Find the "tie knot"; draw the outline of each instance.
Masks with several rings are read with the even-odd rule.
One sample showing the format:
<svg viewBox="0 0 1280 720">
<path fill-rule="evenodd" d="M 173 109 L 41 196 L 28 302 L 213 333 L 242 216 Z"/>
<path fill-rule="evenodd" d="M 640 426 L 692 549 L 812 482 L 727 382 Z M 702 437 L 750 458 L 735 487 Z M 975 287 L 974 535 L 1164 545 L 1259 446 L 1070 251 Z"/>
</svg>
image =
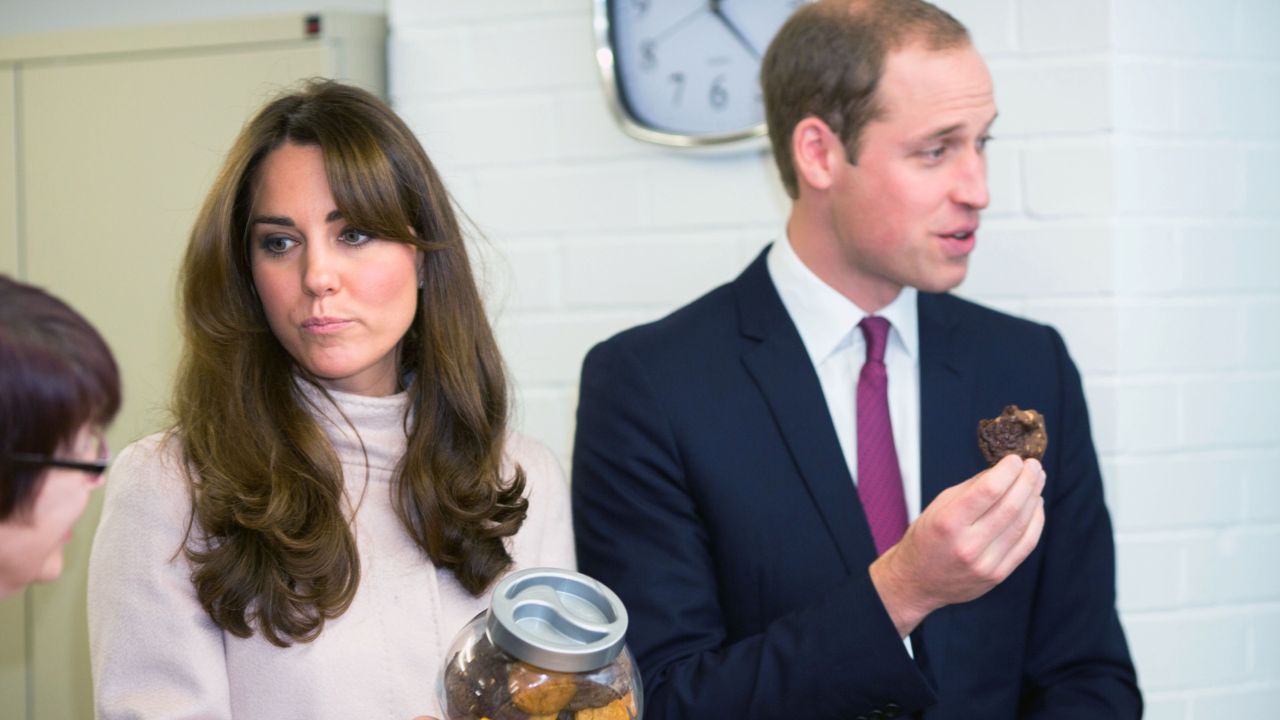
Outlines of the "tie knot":
<svg viewBox="0 0 1280 720">
<path fill-rule="evenodd" d="M 883 363 L 890 323 L 886 318 L 875 316 L 866 316 L 859 324 L 862 330 L 867 346 L 867 361 Z"/>
</svg>

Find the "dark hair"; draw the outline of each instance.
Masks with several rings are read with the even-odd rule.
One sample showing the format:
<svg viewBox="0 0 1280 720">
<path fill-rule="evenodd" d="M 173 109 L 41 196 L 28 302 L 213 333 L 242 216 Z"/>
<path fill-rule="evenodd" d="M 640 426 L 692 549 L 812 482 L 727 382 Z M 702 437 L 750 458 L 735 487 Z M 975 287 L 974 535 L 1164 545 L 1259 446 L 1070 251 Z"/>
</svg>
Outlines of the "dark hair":
<svg viewBox="0 0 1280 720">
<path fill-rule="evenodd" d="M 776 35 L 763 58 L 761 77 L 770 140 L 783 183 L 790 197 L 798 198 L 798 183 L 791 153 L 791 134 L 798 123 L 806 117 L 819 117 L 841 139 L 850 162 L 857 162 L 861 132 L 881 111 L 875 96 L 888 53 L 918 41 L 931 50 L 941 50 L 969 44 L 968 30 L 952 16 L 924 0 L 821 0 L 797 10 Z"/>
<path fill-rule="evenodd" d="M 87 424 L 106 426 L 119 410 L 121 393 L 118 368 L 104 339 L 85 319 L 65 303 L 42 290 L 0 275 L 0 521 L 26 512 L 38 494 L 45 467 L 10 462 L 10 454 L 17 453 L 51 456 Z"/>
<path fill-rule="evenodd" d="M 196 221 L 180 274 L 185 346 L 173 397 L 176 427 L 193 492 L 193 524 L 185 544 L 199 601 L 217 625 L 242 638 L 253 634 L 255 624 L 268 641 L 281 646 L 316 638 L 326 619 L 343 614 L 355 596 L 360 572 L 355 538 L 342 509 L 343 474 L 336 454 L 310 413 L 295 379 L 314 382 L 272 334 L 252 283 L 248 242 L 255 176 L 266 155 L 286 142 L 319 147 L 338 211 L 354 226 L 375 237 L 410 244 L 424 253 L 423 282 L 416 315 L 402 342 L 400 374 L 408 378 L 413 422 L 406 418 L 407 450 L 394 479 L 395 508 L 405 529 L 435 565 L 451 570 L 463 587 L 477 596 L 513 563 L 503 539 L 516 533 L 525 518 L 524 475 L 519 466 L 507 481 L 501 475 L 502 451 L 507 428 L 508 392 L 503 365 L 477 289 L 455 211 L 441 179 L 410 129 L 382 102 L 364 90 L 329 81 L 314 81 L 267 104 L 241 131 Z"/>
</svg>

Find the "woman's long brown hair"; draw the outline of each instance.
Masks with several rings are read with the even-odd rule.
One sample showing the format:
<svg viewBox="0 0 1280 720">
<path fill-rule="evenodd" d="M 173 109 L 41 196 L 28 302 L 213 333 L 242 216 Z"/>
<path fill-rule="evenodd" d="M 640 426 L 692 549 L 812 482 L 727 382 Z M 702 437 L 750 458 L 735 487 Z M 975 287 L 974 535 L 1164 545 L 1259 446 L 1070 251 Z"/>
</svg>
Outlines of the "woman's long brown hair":
<svg viewBox="0 0 1280 720">
<path fill-rule="evenodd" d="M 337 456 L 308 409 L 297 382 L 312 382 L 270 331 L 249 272 L 248 229 L 256 173 L 266 155 L 286 142 L 320 147 L 337 208 L 351 225 L 377 238 L 412 244 L 424 253 L 424 281 L 415 318 L 401 345 L 401 372 L 408 380 L 407 450 L 395 474 L 393 496 L 402 525 L 434 565 L 449 569 L 468 592 L 478 595 L 513 563 L 503 540 L 518 531 L 527 510 L 522 469 L 506 480 L 500 474 L 509 400 L 503 365 L 471 270 L 459 222 L 440 178 L 412 132 L 385 104 L 363 90 L 328 81 L 316 81 L 265 106 L 241 131 L 196 221 L 182 267 L 180 285 L 185 345 L 174 394 L 175 430 L 185 457 L 194 507 L 185 552 L 193 566 L 192 579 L 203 607 L 220 627 L 243 638 L 258 630 L 279 647 L 316 638 L 326 620 L 344 613 L 354 597 L 361 574 L 356 542 L 344 510 L 343 474 Z"/>
</svg>

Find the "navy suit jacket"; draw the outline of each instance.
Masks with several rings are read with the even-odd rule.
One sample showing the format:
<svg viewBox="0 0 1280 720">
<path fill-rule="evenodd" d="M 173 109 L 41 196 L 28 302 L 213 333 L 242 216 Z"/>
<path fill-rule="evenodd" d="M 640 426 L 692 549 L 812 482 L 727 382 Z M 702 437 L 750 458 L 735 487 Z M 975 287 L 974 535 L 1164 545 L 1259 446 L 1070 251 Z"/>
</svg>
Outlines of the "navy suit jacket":
<svg viewBox="0 0 1280 720">
<path fill-rule="evenodd" d="M 573 464 L 574 519 L 580 568 L 618 592 L 631 614 L 628 642 L 643 672 L 645 716 L 651 720 L 725 718 L 873 718 L 917 715 L 928 720 L 1138 718 L 1143 707 L 1115 606 L 1113 538 L 1078 373 L 1056 331 L 946 295 L 919 294 L 922 503 L 986 467 L 976 443 L 976 424 L 1011 403 L 1043 412 L 1048 430 L 1045 530 L 1036 550 L 1006 581 L 975 601 L 935 611 L 913 635 L 914 660 L 906 651 L 868 576 L 874 545 L 812 364 L 768 274 L 763 253 L 740 277 L 658 322 L 629 330 L 593 348 L 583 366 Z"/>
</svg>

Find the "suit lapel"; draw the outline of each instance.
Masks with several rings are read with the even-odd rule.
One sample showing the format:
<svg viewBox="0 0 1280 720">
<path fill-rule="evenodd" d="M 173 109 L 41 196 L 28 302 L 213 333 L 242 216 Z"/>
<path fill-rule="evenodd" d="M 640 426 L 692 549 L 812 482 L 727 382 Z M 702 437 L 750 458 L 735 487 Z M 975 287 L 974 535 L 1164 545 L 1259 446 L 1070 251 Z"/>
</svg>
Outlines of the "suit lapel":
<svg viewBox="0 0 1280 720">
<path fill-rule="evenodd" d="M 733 288 L 740 314 L 740 327 L 744 335 L 760 342 L 743 355 L 743 363 L 772 411 L 774 419 L 827 530 L 833 537 L 848 573 L 865 568 L 875 556 L 873 541 L 836 435 L 819 381 L 802 341 L 770 278 L 765 261 L 767 249 L 736 280 Z"/>
<path fill-rule="evenodd" d="M 945 296 L 920 293 L 918 301 L 920 345 L 921 449 L 921 507 L 926 507 L 946 488 L 966 479 L 965 470 L 971 463 L 971 455 L 976 439 L 976 427 L 972 422 L 973 360 L 957 318 L 950 308 L 951 299 Z M 948 639 L 953 608 L 947 607 L 934 612 L 927 618 L 913 639 L 919 649 L 923 643 L 923 663 L 933 678 L 936 687 L 941 693 L 946 675 Z"/>
<path fill-rule="evenodd" d="M 805 348 L 770 279 L 765 261 L 767 249 L 733 283 L 742 334 L 760 342 L 742 356 L 744 364 L 772 411 L 776 423 L 827 530 L 835 540 L 847 572 L 862 570 L 876 557 L 872 537 L 835 433 L 820 385 Z M 920 292 L 918 304 L 920 343 L 921 446 L 921 506 L 927 506 L 946 488 L 966 479 L 965 470 L 971 463 L 976 430 L 972 408 L 973 357 L 949 298 Z M 933 612 L 912 637 L 917 656 L 941 693 L 945 683 L 952 607 Z"/>
<path fill-rule="evenodd" d="M 943 490 L 966 478 L 956 476 L 971 464 L 972 452 L 976 442 L 976 425 L 972 424 L 973 362 L 968 343 L 964 342 L 964 330 L 948 307 L 949 297 L 920 293 L 918 303 L 920 342 L 921 441 L 922 506 L 927 506 Z"/>
</svg>

